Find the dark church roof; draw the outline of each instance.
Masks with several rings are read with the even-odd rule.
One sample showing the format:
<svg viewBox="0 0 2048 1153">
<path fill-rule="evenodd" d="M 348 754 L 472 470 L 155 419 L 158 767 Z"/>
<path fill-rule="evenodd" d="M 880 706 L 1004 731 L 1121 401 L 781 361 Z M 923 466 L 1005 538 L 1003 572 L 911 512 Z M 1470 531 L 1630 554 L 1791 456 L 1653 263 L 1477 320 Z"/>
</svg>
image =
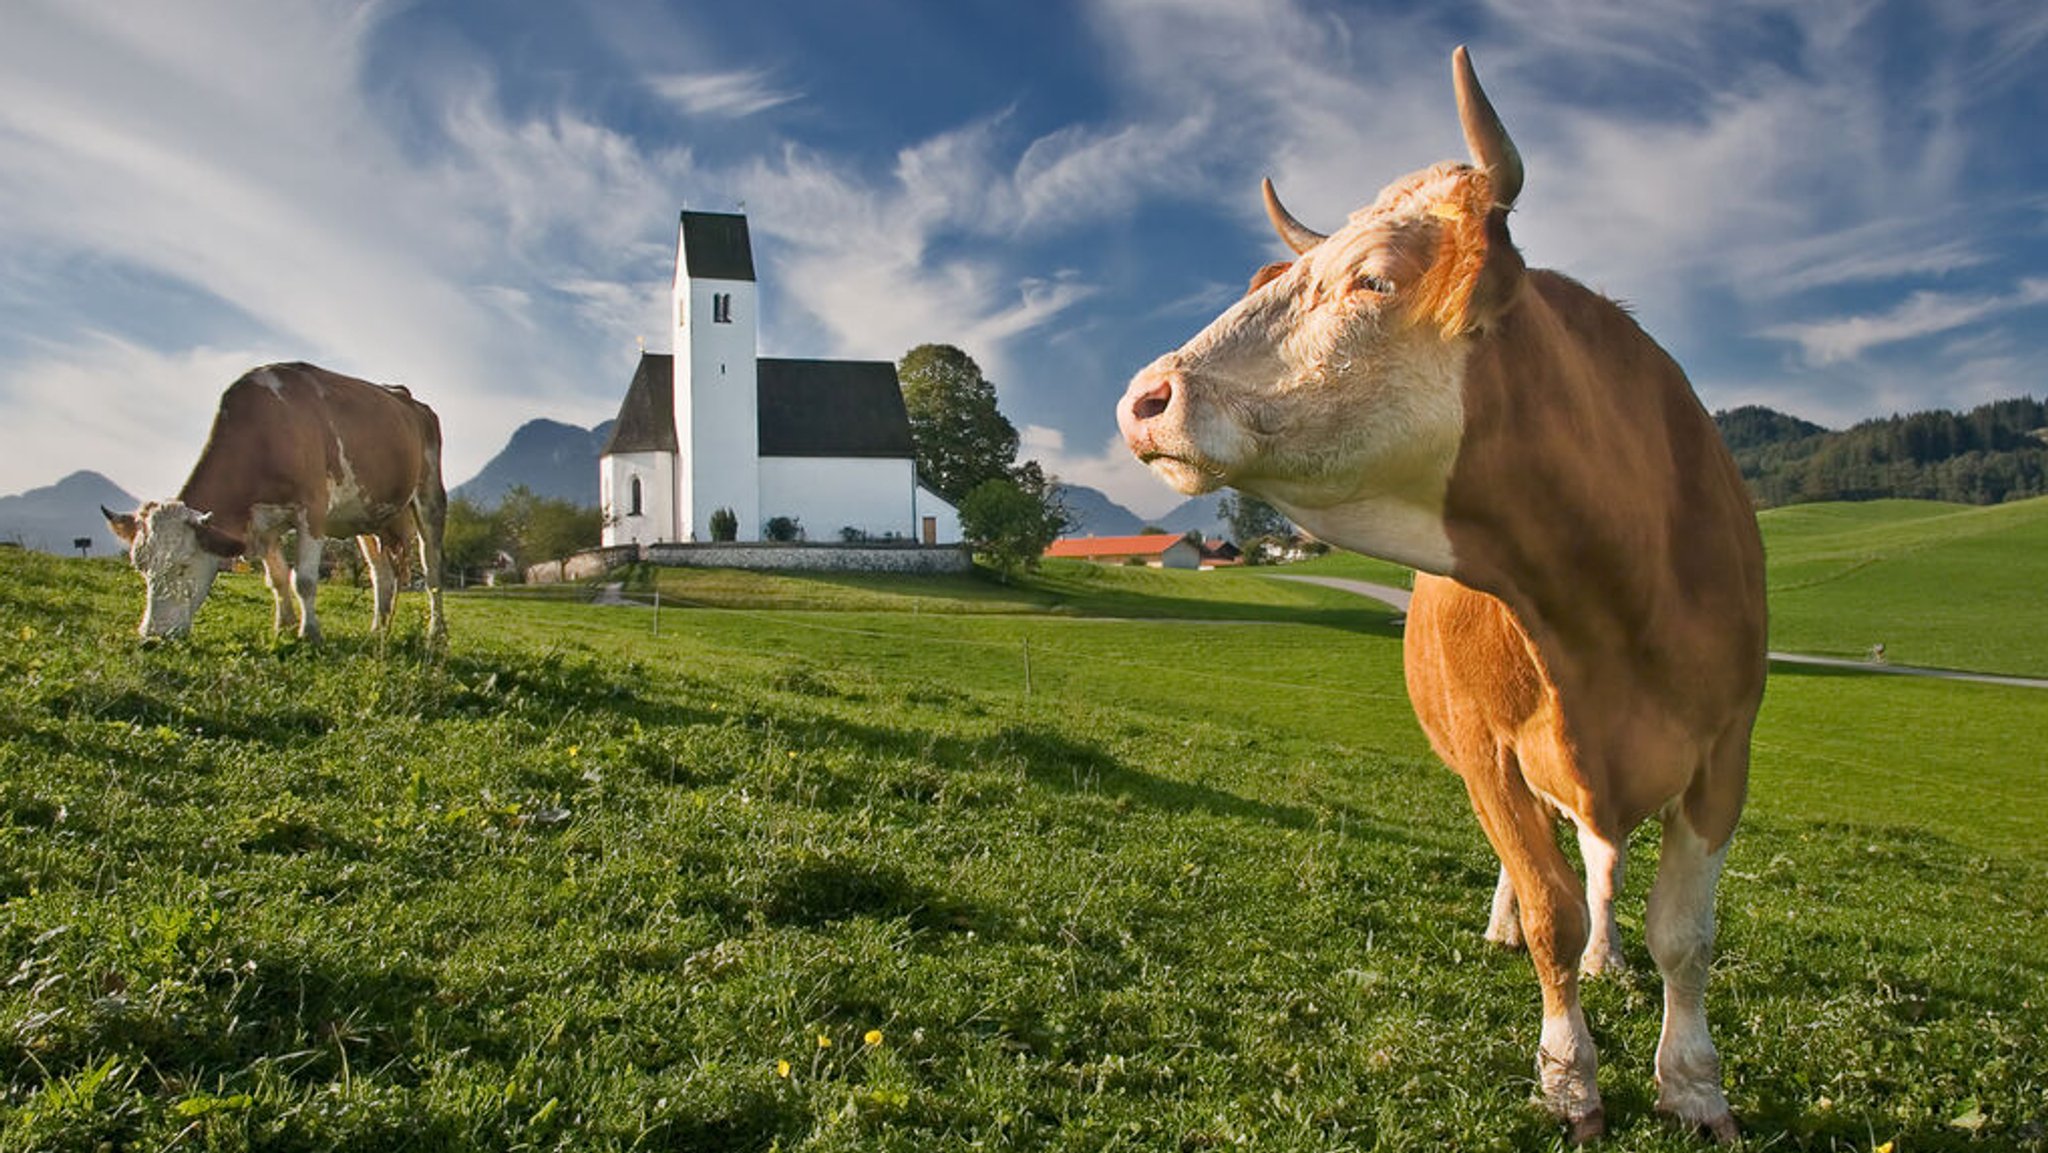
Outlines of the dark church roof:
<svg viewBox="0 0 2048 1153">
<path fill-rule="evenodd" d="M 894 364 L 887 362 L 763 359 L 757 361 L 757 425 L 760 457 L 914 458 L 908 419 Z M 674 356 L 643 352 L 602 456 L 630 452 L 677 452 L 674 407 Z"/>
<path fill-rule="evenodd" d="M 893 362 L 762 359 L 758 361 L 758 403 L 759 452 L 762 457 L 823 457 L 914 458 L 907 413 Z"/>
<path fill-rule="evenodd" d="M 744 215 L 682 211 L 681 216 L 682 246 L 688 274 L 692 278 L 755 281 L 747 221 Z"/>
<path fill-rule="evenodd" d="M 673 355 L 643 352 L 620 410 L 611 436 L 600 455 L 655 451 L 673 453 L 678 451 L 674 414 Z"/>
</svg>

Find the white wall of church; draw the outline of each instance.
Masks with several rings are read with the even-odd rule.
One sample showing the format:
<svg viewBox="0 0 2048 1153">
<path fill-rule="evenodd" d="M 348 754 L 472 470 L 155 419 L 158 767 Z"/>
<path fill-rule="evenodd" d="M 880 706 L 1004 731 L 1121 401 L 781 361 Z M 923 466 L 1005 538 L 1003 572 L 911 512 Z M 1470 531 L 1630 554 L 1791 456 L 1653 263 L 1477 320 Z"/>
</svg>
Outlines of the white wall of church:
<svg viewBox="0 0 2048 1153">
<path fill-rule="evenodd" d="M 957 508 L 921 484 L 916 487 L 916 518 L 920 527 L 918 539 L 921 543 L 950 544 L 964 540 Z M 926 520 L 932 521 L 932 533 L 927 537 L 922 526 Z"/>
<path fill-rule="evenodd" d="M 818 542 L 840 541 L 842 527 L 858 528 L 874 538 L 916 539 L 918 530 L 915 514 L 915 478 L 913 462 L 903 459 L 769 457 L 761 459 L 760 521 L 754 528 L 755 537 L 766 535 L 761 530 L 767 519 L 777 516 L 796 516 L 807 540 Z"/>
<path fill-rule="evenodd" d="M 675 457 L 665 452 L 616 453 L 602 458 L 600 472 L 600 508 L 605 518 L 600 539 L 603 546 L 653 543 L 677 539 Z M 640 504 L 637 514 L 632 504 L 633 482 L 638 480 L 640 491 Z"/>
<path fill-rule="evenodd" d="M 756 371 L 756 286 L 753 282 L 686 278 L 679 274 L 672 297 L 675 314 L 675 413 L 682 458 L 690 464 L 680 479 L 680 540 L 710 540 L 710 515 L 720 507 L 734 510 L 744 538 L 763 518 L 758 478 L 758 387 Z"/>
</svg>

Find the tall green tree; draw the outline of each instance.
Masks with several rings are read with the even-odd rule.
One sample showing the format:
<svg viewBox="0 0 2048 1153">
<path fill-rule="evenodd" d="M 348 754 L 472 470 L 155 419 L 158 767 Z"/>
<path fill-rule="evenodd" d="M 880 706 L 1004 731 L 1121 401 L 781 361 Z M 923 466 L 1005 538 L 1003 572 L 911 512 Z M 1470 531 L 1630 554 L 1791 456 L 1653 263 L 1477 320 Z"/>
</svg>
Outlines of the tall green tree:
<svg viewBox="0 0 2048 1153">
<path fill-rule="evenodd" d="M 580 506 L 571 501 L 540 496 L 522 484 L 511 489 L 500 504 L 497 515 L 511 551 L 522 566 L 565 557 L 582 549 L 595 547 L 601 542 L 602 514 L 598 508 Z"/>
<path fill-rule="evenodd" d="M 506 544 L 502 523 L 495 513 L 486 512 L 465 495 L 449 499 L 443 535 L 443 558 L 449 575 L 459 587 L 475 579 L 495 562 L 498 553 Z"/>
<path fill-rule="evenodd" d="M 1059 518 L 1049 513 L 1045 497 L 1026 491 L 1018 482 L 1004 475 L 983 481 L 958 505 L 962 532 L 976 553 L 995 566 L 1006 582 L 1020 568 L 1031 567 L 1063 528 Z"/>
<path fill-rule="evenodd" d="M 1219 513 L 1230 529 L 1231 536 L 1250 563 L 1256 563 L 1261 550 L 1256 547 L 1260 542 L 1286 540 L 1292 533 L 1286 517 L 1269 504 L 1252 495 L 1233 490 L 1224 494 L 1218 505 Z"/>
<path fill-rule="evenodd" d="M 987 380 L 978 364 L 960 348 L 943 344 L 923 344 L 909 351 L 899 364 L 898 371 L 920 475 L 942 497 L 957 507 L 984 481 L 1011 476 L 1020 439 L 1015 427 L 998 409 L 994 384 Z"/>
</svg>

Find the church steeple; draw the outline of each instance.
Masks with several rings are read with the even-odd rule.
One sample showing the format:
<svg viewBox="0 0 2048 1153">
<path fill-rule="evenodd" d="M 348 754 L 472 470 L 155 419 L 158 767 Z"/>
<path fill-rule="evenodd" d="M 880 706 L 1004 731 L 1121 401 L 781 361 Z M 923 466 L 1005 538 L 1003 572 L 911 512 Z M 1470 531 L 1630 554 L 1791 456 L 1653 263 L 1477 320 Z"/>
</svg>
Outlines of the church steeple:
<svg viewBox="0 0 2048 1153">
<path fill-rule="evenodd" d="M 736 515 L 742 540 L 761 536 L 756 309 L 758 296 L 746 219 L 743 215 L 681 212 L 673 293 L 675 420 L 681 458 L 678 481 L 682 539 L 710 540 L 711 513 L 726 507 Z"/>
</svg>

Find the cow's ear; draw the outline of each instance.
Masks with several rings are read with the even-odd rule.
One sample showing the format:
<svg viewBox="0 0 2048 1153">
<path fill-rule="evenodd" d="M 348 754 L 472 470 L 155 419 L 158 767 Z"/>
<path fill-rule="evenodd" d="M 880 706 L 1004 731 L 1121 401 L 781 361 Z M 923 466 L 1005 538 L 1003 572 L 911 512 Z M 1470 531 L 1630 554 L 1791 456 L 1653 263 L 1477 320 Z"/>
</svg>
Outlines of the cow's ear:
<svg viewBox="0 0 2048 1153">
<path fill-rule="evenodd" d="M 243 554 L 246 545 L 242 540 L 212 526 L 203 519 L 196 519 L 193 523 L 193 529 L 200 547 L 211 554 L 225 559 L 237 557 Z"/>
<path fill-rule="evenodd" d="M 1292 267 L 1292 262 L 1274 262 L 1263 267 L 1251 278 L 1245 295 L 1250 295 L 1286 272 Z"/>
<path fill-rule="evenodd" d="M 133 514 L 115 514 L 104 506 L 99 507 L 110 530 L 125 545 L 132 545 L 139 528 L 138 518 Z"/>
<path fill-rule="evenodd" d="M 1483 172 L 1472 171 L 1456 182 L 1451 192 L 1428 209 L 1439 225 L 1436 252 L 1411 301 L 1418 320 L 1436 324 L 1447 338 L 1482 329 L 1514 302 L 1526 268 L 1507 231 L 1507 208 L 1495 203 L 1491 183 Z"/>
</svg>

